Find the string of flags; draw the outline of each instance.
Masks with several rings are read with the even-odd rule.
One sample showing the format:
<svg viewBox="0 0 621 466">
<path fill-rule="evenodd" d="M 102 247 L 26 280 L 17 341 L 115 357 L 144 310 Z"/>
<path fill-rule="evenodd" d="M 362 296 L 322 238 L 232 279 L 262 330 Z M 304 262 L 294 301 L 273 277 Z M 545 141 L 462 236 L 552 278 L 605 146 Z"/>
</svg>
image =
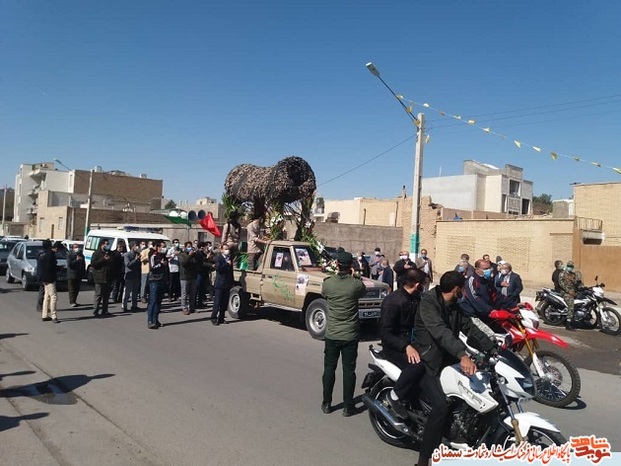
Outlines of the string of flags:
<svg viewBox="0 0 621 466">
<path fill-rule="evenodd" d="M 503 134 L 494 131 L 489 127 L 479 125 L 475 119 L 466 119 L 461 116 L 448 113 L 432 106 L 428 103 L 419 103 L 405 98 L 401 95 L 397 95 L 397 98 L 409 104 L 405 110 L 413 116 L 413 106 L 420 106 L 431 110 L 443 117 L 448 117 L 467 125 L 477 128 L 484 132 L 498 137 L 505 140 L 512 140 L 513 144 L 519 149 L 525 147 L 529 148 L 538 153 L 544 153 L 542 147 L 533 145 L 529 143 L 510 138 Z M 621 168 L 606 165 L 598 162 L 590 161 L 578 156 L 572 155 L 568 155 L 554 151 L 550 151 L 551 159 L 556 160 L 560 157 L 592 165 L 599 168 L 607 168 L 612 170 L 621 175 Z M 425 143 L 430 142 L 430 137 L 428 134 L 425 139 Z M 415 117 L 414 122 L 420 128 L 420 123 Z"/>
</svg>

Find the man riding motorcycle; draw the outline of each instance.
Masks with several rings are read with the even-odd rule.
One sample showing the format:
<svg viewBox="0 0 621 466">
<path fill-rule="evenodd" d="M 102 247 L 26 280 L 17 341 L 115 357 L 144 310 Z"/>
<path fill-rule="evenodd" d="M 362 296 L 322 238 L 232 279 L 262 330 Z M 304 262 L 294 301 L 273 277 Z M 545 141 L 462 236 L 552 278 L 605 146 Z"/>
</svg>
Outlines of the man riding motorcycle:
<svg viewBox="0 0 621 466">
<path fill-rule="evenodd" d="M 390 294 L 383 300 L 381 308 L 380 329 L 383 351 L 387 359 L 401 369 L 401 373 L 388 399 L 393 410 L 400 418 L 408 419 L 408 411 L 402 403 L 411 393 L 414 387 L 417 386 L 424 372 L 424 365 L 420 363 L 420 357 L 417 351 L 412 345 L 412 333 L 415 315 L 418 309 L 422 291 L 427 275 L 420 269 L 407 269 L 403 275 L 402 280 L 402 286 L 396 291 Z"/>
<path fill-rule="evenodd" d="M 580 286 L 582 286 L 582 277 L 580 272 L 574 272 L 574 265 L 573 261 L 568 261 L 564 270 L 559 277 L 559 288 L 560 286 L 562 296 L 568 308 L 566 322 L 566 330 L 571 331 L 576 331 L 573 325 L 574 307 L 574 299 Z"/>
<path fill-rule="evenodd" d="M 476 326 L 471 319 L 463 314 L 456 303 L 461 298 L 465 280 L 461 272 L 449 271 L 442 276 L 439 285 L 423 295 L 414 320 L 414 345 L 425 365 L 426 372 L 420 384 L 422 392 L 426 395 L 432 410 L 425 426 L 419 457 L 418 466 L 428 466 L 433 452 L 441 442 L 443 428 L 448 412 L 448 404 L 439 379 L 439 375 L 442 369 L 458 360 L 463 372 L 469 376 L 475 374 L 476 366 L 467 354 L 465 345 L 459 338 L 460 331 L 477 341 L 480 349 L 487 352 L 495 347 L 495 342 Z"/>
</svg>

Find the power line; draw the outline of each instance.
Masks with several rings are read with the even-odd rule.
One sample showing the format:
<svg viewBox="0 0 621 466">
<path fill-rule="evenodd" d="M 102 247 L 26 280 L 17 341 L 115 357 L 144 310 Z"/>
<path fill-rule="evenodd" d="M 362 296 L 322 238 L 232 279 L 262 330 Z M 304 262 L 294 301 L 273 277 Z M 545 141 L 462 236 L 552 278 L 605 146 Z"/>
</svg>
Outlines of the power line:
<svg viewBox="0 0 621 466">
<path fill-rule="evenodd" d="M 360 164 L 326 181 L 319 183 L 318 186 L 321 186 L 338 179 L 362 167 L 386 154 L 414 138 L 417 135 L 411 135 L 409 137 L 394 145 L 388 149 Z"/>
</svg>

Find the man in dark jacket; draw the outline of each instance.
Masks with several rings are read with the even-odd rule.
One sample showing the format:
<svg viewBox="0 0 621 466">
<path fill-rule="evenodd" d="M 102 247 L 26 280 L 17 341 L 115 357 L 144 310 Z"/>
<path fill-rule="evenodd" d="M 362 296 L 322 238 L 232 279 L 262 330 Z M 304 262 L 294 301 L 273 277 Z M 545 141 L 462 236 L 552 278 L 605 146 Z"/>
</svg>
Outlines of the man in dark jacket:
<svg viewBox="0 0 621 466">
<path fill-rule="evenodd" d="M 166 257 L 167 247 L 166 242 L 162 241 L 155 245 L 154 252 L 149 259 L 150 268 L 148 276 L 149 290 L 149 294 L 147 311 L 148 325 L 148 329 L 157 329 L 163 326 L 159 321 L 159 315 L 163 296 L 168 284 L 169 276 L 168 261 Z"/>
<path fill-rule="evenodd" d="M 396 277 L 397 287 L 400 288 L 402 284 L 402 278 L 405 273 L 410 269 L 416 268 L 415 263 L 410 259 L 408 251 L 404 250 L 400 252 L 399 259 L 395 263 L 393 267 Z"/>
<path fill-rule="evenodd" d="M 108 307 L 110 295 L 114 279 L 114 269 L 113 258 L 111 254 L 109 242 L 107 239 L 103 239 L 98 250 L 93 253 L 91 260 L 91 266 L 93 270 L 92 274 L 95 285 L 94 302 L 94 308 L 93 315 L 96 317 L 104 317 L 109 315 Z"/>
<path fill-rule="evenodd" d="M 419 354 L 412 344 L 414 320 L 419 304 L 422 290 L 427 276 L 421 269 L 410 269 L 403 276 L 402 286 L 383 300 L 381 308 L 380 329 L 383 351 L 387 358 L 401 369 L 401 373 L 395 385 L 388 398 L 391 405 L 396 414 L 404 419 L 408 419 L 408 411 L 403 404 L 408 398 L 424 373 L 424 365 L 420 363 L 420 358 Z"/>
<path fill-rule="evenodd" d="M 234 284 L 233 270 L 230 248 L 226 243 L 221 246 L 221 253 L 215 258 L 215 266 L 216 276 L 214 286 L 214 295 L 213 310 L 211 316 L 211 321 L 213 325 L 227 324 L 227 322 L 224 318 L 224 314 L 228 306 L 228 302 L 230 291 Z"/>
<path fill-rule="evenodd" d="M 558 293 L 562 293 L 562 290 L 559 283 L 560 277 L 560 275 L 563 271 L 563 261 L 559 260 L 557 260 L 553 263 L 555 268 L 552 275 L 552 280 L 554 287 L 554 291 Z"/>
<path fill-rule="evenodd" d="M 184 315 L 189 315 L 195 312 L 196 306 L 196 282 L 199 265 L 199 261 L 196 250 L 193 246 L 191 240 L 184 243 L 184 249 L 178 254 L 179 264 L 179 273 L 181 293 L 181 307 Z"/>
<path fill-rule="evenodd" d="M 432 409 L 427 419 L 421 444 L 418 466 L 428 466 L 433 452 L 440 444 L 444 426 L 448 412 L 448 404 L 439 379 L 442 369 L 448 365 L 459 362 L 462 371 L 470 376 L 476 372 L 476 366 L 467 354 L 465 345 L 459 338 L 459 331 L 478 341 L 478 347 L 484 351 L 491 351 L 496 345 L 474 324 L 470 318 L 461 313 L 456 303 L 462 294 L 465 278 L 460 272 L 450 271 L 441 276 L 440 284 L 423 295 L 414 322 L 414 345 L 425 365 L 425 373 L 420 384 L 421 390 Z"/>
<path fill-rule="evenodd" d="M 111 300 L 115 303 L 121 303 L 122 301 L 123 292 L 125 283 L 124 282 L 125 270 L 124 257 L 127 252 L 125 242 L 122 240 L 117 240 L 117 247 L 115 251 L 110 251 L 113 258 L 113 275 L 114 279 L 111 294 Z"/>
<path fill-rule="evenodd" d="M 463 298 L 460 302 L 460 305 L 466 315 L 472 317 L 476 317 L 485 321 L 492 310 L 497 309 L 509 309 L 512 307 L 507 297 L 497 291 L 494 285 L 492 272 L 490 262 L 480 259 L 475 262 L 474 274 L 468 278 L 464 289 Z"/>
<path fill-rule="evenodd" d="M 52 245 L 51 240 L 43 240 L 43 248 L 44 252 L 40 259 L 39 263 L 41 268 L 40 274 L 41 280 L 44 285 L 44 298 L 42 308 L 42 321 L 47 321 L 51 320 L 55 323 L 59 322 L 56 312 L 57 308 L 57 297 L 56 282 L 57 264 L 56 253 L 58 249 L 58 244 Z"/>
<path fill-rule="evenodd" d="M 82 281 L 85 275 L 85 262 L 81 247 L 79 244 L 73 244 L 71 250 L 67 256 L 67 277 L 69 302 L 72 307 L 78 307 L 77 298 L 80 291 Z"/>
<path fill-rule="evenodd" d="M 140 249 L 138 243 L 132 241 L 129 251 L 123 256 L 124 264 L 124 288 L 122 304 L 123 312 L 128 312 L 128 308 L 130 297 L 131 295 L 131 311 L 136 311 L 140 310 L 138 306 L 138 296 L 140 292 L 141 278 L 141 270 Z"/>
<path fill-rule="evenodd" d="M 338 358 L 342 356 L 343 384 L 343 416 L 348 417 L 356 413 L 353 398 L 356 380 L 355 372 L 357 359 L 358 342 L 360 337 L 359 307 L 359 299 L 366 295 L 366 288 L 362 280 L 352 275 L 353 256 L 349 253 L 340 250 L 337 254 L 338 273 L 324 279 L 322 286 L 322 295 L 327 301 L 327 322 L 324 343 L 324 370 L 322 378 L 323 390 L 323 398 L 321 409 L 325 414 L 329 414 L 332 410 L 331 404 Z"/>
</svg>

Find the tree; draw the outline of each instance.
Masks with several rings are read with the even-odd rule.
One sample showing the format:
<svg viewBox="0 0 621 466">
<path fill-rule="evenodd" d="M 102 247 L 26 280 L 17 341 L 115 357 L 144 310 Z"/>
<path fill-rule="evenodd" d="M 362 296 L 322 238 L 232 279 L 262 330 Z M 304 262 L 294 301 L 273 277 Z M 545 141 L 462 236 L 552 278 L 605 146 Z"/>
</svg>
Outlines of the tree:
<svg viewBox="0 0 621 466">
<path fill-rule="evenodd" d="M 171 199 L 167 201 L 164 207 L 165 210 L 175 209 L 177 206 L 175 202 Z"/>
<path fill-rule="evenodd" d="M 544 193 L 538 196 L 533 196 L 532 200 L 533 204 L 533 213 L 536 215 L 543 215 L 548 214 L 552 212 L 552 195 Z"/>
</svg>

